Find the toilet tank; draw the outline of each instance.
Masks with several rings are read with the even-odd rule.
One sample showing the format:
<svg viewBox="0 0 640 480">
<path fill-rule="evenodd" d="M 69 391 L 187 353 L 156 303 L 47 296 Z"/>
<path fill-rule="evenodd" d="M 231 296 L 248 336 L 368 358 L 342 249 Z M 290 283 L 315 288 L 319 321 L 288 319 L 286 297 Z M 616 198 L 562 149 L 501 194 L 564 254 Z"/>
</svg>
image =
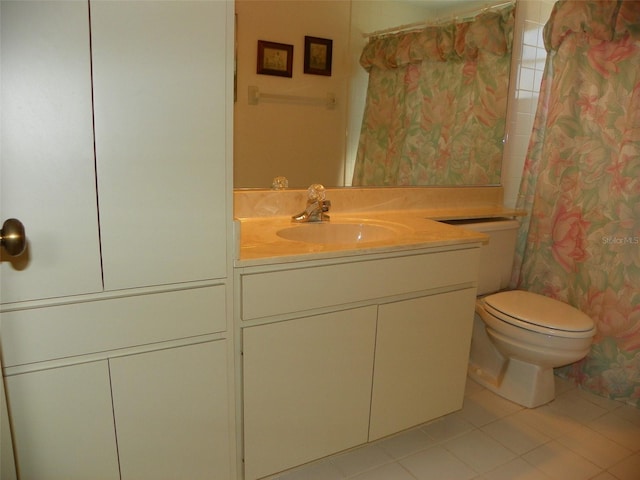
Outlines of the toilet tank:
<svg viewBox="0 0 640 480">
<path fill-rule="evenodd" d="M 492 293 L 507 288 L 510 280 L 512 267 L 515 251 L 516 238 L 519 225 L 518 220 L 506 219 L 474 219 L 472 220 L 463 220 L 447 221 L 446 223 L 487 234 L 490 238 L 489 243 L 481 246 L 480 256 L 478 286 L 477 294 L 482 295 Z"/>
</svg>

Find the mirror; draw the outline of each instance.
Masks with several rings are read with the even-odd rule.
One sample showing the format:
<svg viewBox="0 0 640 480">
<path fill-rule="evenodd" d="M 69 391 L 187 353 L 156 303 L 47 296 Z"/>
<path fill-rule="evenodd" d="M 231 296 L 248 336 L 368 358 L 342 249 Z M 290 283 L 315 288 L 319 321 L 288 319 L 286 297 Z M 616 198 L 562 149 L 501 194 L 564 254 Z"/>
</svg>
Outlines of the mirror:
<svg viewBox="0 0 640 480">
<path fill-rule="evenodd" d="M 287 176 L 289 188 L 305 188 L 312 183 L 321 183 L 328 187 L 351 186 L 369 75 L 359 64 L 361 53 L 368 40 L 363 34 L 412 23 L 451 20 L 457 16 L 480 10 L 490 5 L 485 0 L 236 0 L 236 101 L 234 107 L 234 188 L 271 188 L 273 177 Z M 258 40 L 281 44 L 284 53 L 292 52 L 293 59 L 291 77 L 275 74 L 257 74 Z M 331 39 L 330 75 L 305 73 L 305 37 L 315 37 L 322 44 Z"/>
</svg>

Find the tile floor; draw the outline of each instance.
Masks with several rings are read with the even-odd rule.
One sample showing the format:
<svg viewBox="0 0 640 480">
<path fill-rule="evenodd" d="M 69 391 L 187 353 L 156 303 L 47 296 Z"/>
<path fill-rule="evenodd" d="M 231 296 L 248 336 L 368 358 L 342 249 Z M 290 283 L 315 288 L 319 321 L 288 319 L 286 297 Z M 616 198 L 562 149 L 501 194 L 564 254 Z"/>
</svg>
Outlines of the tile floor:
<svg viewBox="0 0 640 480">
<path fill-rule="evenodd" d="M 599 397 L 586 392 L 565 380 L 556 378 L 556 399 L 547 405 L 533 409 L 525 409 L 494 394 L 468 379 L 463 410 L 386 439 L 274 476 L 271 480 L 546 480 L 640 480 L 640 409 Z"/>
</svg>

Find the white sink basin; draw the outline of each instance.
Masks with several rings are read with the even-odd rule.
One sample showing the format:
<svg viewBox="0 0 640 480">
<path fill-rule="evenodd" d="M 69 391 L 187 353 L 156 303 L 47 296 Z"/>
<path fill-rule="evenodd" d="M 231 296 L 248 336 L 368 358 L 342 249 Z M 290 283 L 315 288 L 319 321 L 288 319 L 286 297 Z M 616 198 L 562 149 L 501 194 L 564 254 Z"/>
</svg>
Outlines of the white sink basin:
<svg viewBox="0 0 640 480">
<path fill-rule="evenodd" d="M 278 236 L 285 239 L 302 242 L 324 244 L 358 244 L 388 240 L 390 240 L 398 236 L 397 231 L 382 225 L 363 223 L 340 223 L 321 222 L 317 223 L 305 223 L 281 229 L 277 233 Z"/>
</svg>

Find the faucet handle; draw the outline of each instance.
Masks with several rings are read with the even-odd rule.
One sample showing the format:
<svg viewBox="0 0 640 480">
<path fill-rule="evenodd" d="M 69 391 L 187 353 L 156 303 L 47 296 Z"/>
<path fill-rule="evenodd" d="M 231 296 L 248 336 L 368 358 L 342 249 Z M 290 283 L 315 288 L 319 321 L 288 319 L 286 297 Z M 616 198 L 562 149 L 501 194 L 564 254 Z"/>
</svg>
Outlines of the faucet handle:
<svg viewBox="0 0 640 480">
<path fill-rule="evenodd" d="M 308 202 L 311 203 L 318 201 L 324 201 L 326 196 L 325 187 L 321 184 L 313 184 L 307 189 L 308 195 Z"/>
</svg>

